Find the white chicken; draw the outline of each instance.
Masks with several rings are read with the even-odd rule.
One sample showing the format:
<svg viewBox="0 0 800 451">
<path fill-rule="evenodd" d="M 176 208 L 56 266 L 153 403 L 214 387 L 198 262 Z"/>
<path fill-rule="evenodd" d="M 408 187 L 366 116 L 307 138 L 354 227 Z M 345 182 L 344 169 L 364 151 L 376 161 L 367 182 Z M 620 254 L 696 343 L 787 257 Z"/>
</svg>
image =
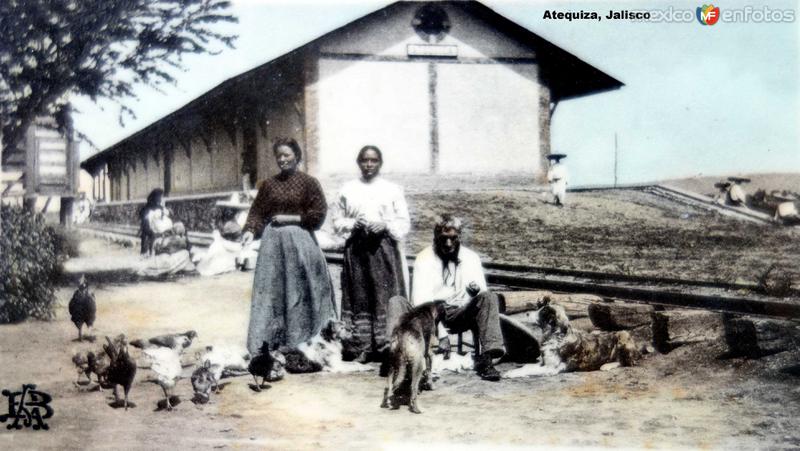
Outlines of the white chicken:
<svg viewBox="0 0 800 451">
<path fill-rule="evenodd" d="M 218 382 L 223 376 L 243 374 L 247 374 L 248 363 L 251 357 L 248 351 L 241 346 L 227 345 L 206 346 L 205 352 L 197 355 L 198 362 L 209 362 L 209 369 Z"/>
<path fill-rule="evenodd" d="M 142 353 L 143 359 L 148 363 L 155 379 L 147 380 L 161 386 L 164 392 L 167 410 L 172 410 L 172 406 L 170 402 L 170 396 L 173 389 L 181 375 L 182 371 L 182 367 L 179 353 L 175 349 L 161 347 L 145 348 Z"/>
</svg>

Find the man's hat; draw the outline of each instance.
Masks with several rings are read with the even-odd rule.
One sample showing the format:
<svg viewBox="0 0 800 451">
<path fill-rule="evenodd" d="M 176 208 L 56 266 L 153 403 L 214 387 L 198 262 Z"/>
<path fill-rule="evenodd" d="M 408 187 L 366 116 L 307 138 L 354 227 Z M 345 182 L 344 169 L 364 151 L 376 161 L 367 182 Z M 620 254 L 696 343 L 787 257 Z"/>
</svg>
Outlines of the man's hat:
<svg viewBox="0 0 800 451">
<path fill-rule="evenodd" d="M 718 182 L 714 184 L 714 187 L 718 189 L 726 189 L 731 186 L 731 183 L 727 182 Z"/>
<path fill-rule="evenodd" d="M 800 200 L 800 197 L 790 192 L 784 191 L 774 190 L 768 195 L 777 201 L 786 202 L 792 202 Z"/>
<path fill-rule="evenodd" d="M 545 157 L 549 160 L 554 160 L 557 162 L 562 159 L 567 157 L 567 155 L 565 154 L 550 154 Z"/>
<path fill-rule="evenodd" d="M 731 176 L 733 177 L 728 177 L 728 180 L 734 183 L 748 183 L 752 180 L 751 179 L 743 177 L 739 177 Z"/>
</svg>

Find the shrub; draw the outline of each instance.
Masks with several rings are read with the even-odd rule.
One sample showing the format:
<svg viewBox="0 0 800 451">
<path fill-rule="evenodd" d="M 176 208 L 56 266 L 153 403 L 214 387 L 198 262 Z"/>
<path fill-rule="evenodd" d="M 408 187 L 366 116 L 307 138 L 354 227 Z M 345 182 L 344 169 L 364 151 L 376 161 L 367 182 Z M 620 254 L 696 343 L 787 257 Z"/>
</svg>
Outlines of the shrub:
<svg viewBox="0 0 800 451">
<path fill-rule="evenodd" d="M 53 228 L 45 224 L 42 215 L 29 213 L 18 207 L 2 206 L 0 210 L 0 280 L 2 284 L 0 295 L 0 323 L 9 323 L 22 321 L 29 317 L 48 320 L 54 317 L 55 298 L 54 283 L 59 275 L 63 257 L 58 248 L 59 241 Z"/>
<path fill-rule="evenodd" d="M 65 258 L 75 258 L 79 256 L 79 249 L 80 239 L 78 233 L 73 229 L 68 229 L 62 226 L 55 227 L 55 240 L 56 252 Z"/>
</svg>

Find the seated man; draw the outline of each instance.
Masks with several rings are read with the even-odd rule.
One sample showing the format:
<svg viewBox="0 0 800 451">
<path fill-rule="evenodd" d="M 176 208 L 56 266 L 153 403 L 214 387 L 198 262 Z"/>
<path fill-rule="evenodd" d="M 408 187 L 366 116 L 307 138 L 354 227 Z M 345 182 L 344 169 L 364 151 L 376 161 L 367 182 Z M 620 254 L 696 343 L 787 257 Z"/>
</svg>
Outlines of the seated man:
<svg viewBox="0 0 800 451">
<path fill-rule="evenodd" d="M 492 360 L 503 356 L 505 351 L 500 326 L 497 297 L 488 290 L 480 259 L 476 253 L 460 244 L 461 220 L 445 214 L 434 226 L 434 244 L 418 254 L 414 266 L 412 288 L 412 299 L 415 305 L 440 299 L 447 303 L 447 314 L 443 323 L 447 330 L 441 326 L 438 332 L 440 348 L 448 352 L 450 346 L 447 331 L 453 334 L 477 329 L 481 352 L 475 359 L 475 369 L 483 380 L 499 381 L 500 375 L 493 365 Z M 397 296 L 389 300 L 387 315 L 387 336 L 389 336 L 403 314 L 412 308 L 407 299 Z"/>
</svg>

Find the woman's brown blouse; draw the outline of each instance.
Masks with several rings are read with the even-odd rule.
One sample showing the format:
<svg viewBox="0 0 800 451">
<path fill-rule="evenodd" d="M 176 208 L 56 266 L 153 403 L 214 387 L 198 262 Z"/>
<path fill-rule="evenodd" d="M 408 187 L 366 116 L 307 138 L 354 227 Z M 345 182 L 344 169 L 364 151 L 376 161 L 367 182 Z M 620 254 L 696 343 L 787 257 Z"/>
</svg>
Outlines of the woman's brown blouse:
<svg viewBox="0 0 800 451">
<path fill-rule="evenodd" d="M 279 174 L 263 181 L 249 212 L 244 231 L 250 231 L 257 237 L 261 235 L 264 227 L 273 216 L 281 214 L 288 215 L 299 215 L 301 219 L 301 227 L 310 231 L 318 230 L 323 224 L 327 210 L 327 204 L 319 182 L 315 178 L 299 171 L 297 171 L 290 175 Z"/>
</svg>

